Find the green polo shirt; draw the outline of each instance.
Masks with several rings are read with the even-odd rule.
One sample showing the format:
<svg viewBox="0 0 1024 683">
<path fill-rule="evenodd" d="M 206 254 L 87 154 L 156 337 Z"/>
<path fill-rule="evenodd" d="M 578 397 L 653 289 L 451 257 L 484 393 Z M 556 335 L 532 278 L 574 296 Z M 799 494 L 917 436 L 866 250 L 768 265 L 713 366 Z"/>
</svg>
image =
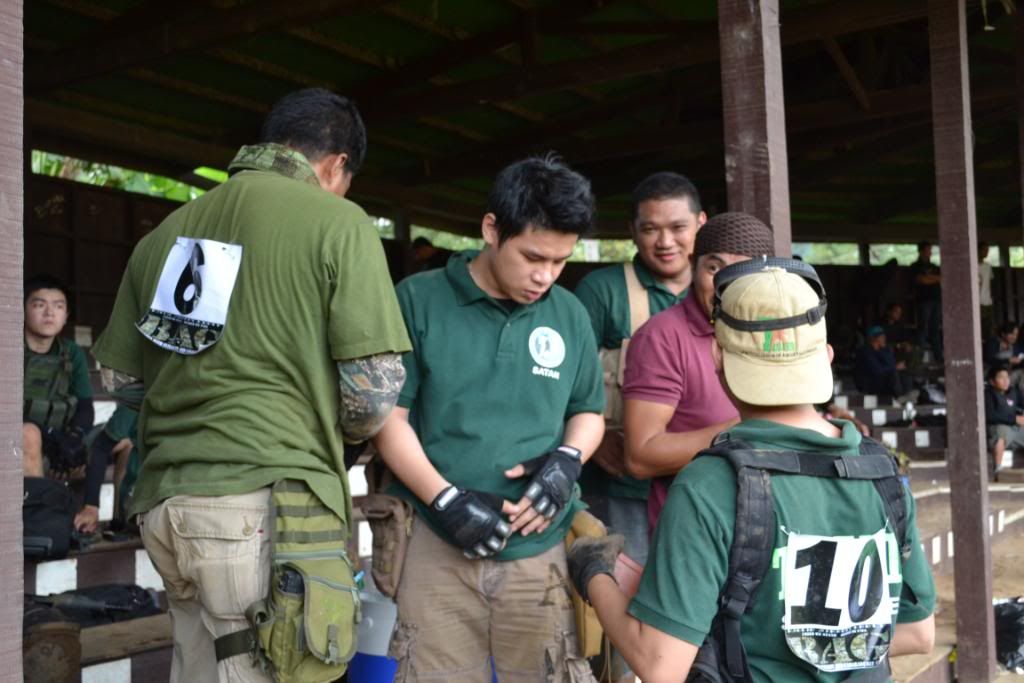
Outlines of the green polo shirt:
<svg viewBox="0 0 1024 683">
<path fill-rule="evenodd" d="M 571 293 L 556 285 L 536 303 L 516 306 L 511 312 L 477 286 L 466 267 L 478 251 L 456 253 L 444 268 L 409 276 L 397 288 L 399 302 L 414 349 L 404 357 L 407 376 L 398 404 L 410 409 L 410 421 L 431 462 L 447 480 L 460 487 L 496 494 L 516 503 L 525 491 L 528 478 L 508 479 L 503 471 L 561 445 L 566 420 L 579 413 L 604 411 L 603 378 L 587 313 Z M 543 534 L 514 535 L 497 559 L 511 560 L 538 555 L 563 539 L 574 515 L 582 506 L 577 493 L 573 501 Z M 433 522 L 429 508 L 398 483 L 393 490 L 414 503 L 420 516 L 443 538 L 443 531 Z"/>
<path fill-rule="evenodd" d="M 622 344 L 623 340 L 630 337 L 630 310 L 624 268 L 620 263 L 590 273 L 578 283 L 575 293 L 589 313 L 593 330 L 598 346 L 605 349 L 618 349 Z M 650 480 L 640 480 L 627 475 L 621 478 L 612 477 L 594 462 L 585 467 L 580 482 L 583 492 L 587 495 L 601 495 L 637 499 L 646 499 L 649 492 Z M 685 299 L 688 289 L 677 295 L 657 280 L 638 255 L 632 259 L 637 278 L 647 293 L 651 317 Z"/>
<path fill-rule="evenodd" d="M 647 565 L 629 612 L 641 621 L 697 646 L 702 643 L 717 611 L 719 596 L 727 575 L 736 514 L 736 480 L 733 468 L 724 457 L 705 456 L 697 458 L 675 478 L 656 528 Z M 755 681 L 819 682 L 844 680 L 845 674 L 821 672 L 792 653 L 783 629 L 786 552 L 799 535 L 831 538 L 812 547 L 822 551 L 851 542 L 843 539 L 870 536 L 887 527 L 884 504 L 872 482 L 811 477 L 774 475 L 771 480 L 776 520 L 774 561 L 758 590 L 753 608 L 742 617 L 741 632 Z M 892 623 L 918 622 L 932 613 L 935 603 L 935 585 L 920 543 L 913 496 L 907 490 L 908 534 L 912 555 L 900 564 L 894 534 L 887 534 L 886 546 L 891 563 L 887 596 L 899 608 Z M 747 420 L 728 431 L 732 438 L 743 440 L 760 449 L 817 452 L 833 455 L 857 455 L 861 437 L 852 422 L 834 421 L 842 430 L 841 438 L 829 438 L 817 432 L 762 420 Z M 792 580 L 808 582 L 803 611 L 811 612 L 813 584 L 817 596 L 828 596 L 824 606 L 832 613 L 842 613 L 852 586 L 861 574 L 851 571 L 849 554 L 808 553 L 804 550 L 796 552 Z M 810 573 L 822 578 L 811 584 Z"/>
<path fill-rule="evenodd" d="M 132 513 L 145 512 L 169 497 L 179 495 L 216 496 L 247 493 L 287 478 L 305 480 L 318 497 L 345 521 L 352 517 L 338 414 L 340 400 L 336 362 L 386 352 L 406 352 L 410 347 L 388 273 L 383 247 L 371 220 L 359 206 L 320 188 L 310 163 L 299 153 L 274 144 L 244 147 L 229 168 L 234 174 L 227 182 L 175 211 L 136 245 L 122 280 L 110 321 L 93 350 L 100 363 L 142 379 L 146 387 L 138 427 L 142 466 L 133 496 Z M 163 349 L 141 333 L 171 248 L 179 238 L 207 239 L 207 260 L 217 244 L 241 249 L 237 276 L 227 302 L 228 312 L 220 341 L 192 356 Z M 218 272 L 203 271 L 204 297 Z"/>
</svg>

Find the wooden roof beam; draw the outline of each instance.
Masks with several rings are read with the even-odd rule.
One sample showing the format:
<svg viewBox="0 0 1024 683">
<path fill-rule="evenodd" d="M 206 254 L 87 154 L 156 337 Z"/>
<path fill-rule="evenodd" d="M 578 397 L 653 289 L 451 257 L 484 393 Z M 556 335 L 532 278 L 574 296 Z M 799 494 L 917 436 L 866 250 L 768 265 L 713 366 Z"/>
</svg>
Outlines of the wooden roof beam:
<svg viewBox="0 0 1024 683">
<path fill-rule="evenodd" d="M 421 84 L 430 78 L 464 64 L 489 55 L 509 45 L 516 44 L 522 39 L 522 28 L 520 24 L 512 23 L 494 30 L 456 42 L 436 54 L 403 66 L 400 70 L 374 79 L 357 88 L 355 95 L 359 100 L 379 99 L 382 93 L 390 93 Z M 596 8 L 595 0 L 564 0 L 536 11 L 536 22 L 538 27 L 576 17 Z M 386 8 L 382 10 L 395 15 L 395 8 Z M 409 21 L 409 17 L 401 14 L 399 18 Z"/>
<path fill-rule="evenodd" d="M 98 45 L 93 44 L 62 50 L 26 66 L 26 89 L 36 94 L 128 68 L 152 63 L 180 54 L 216 47 L 237 39 L 351 13 L 376 4 L 367 0 L 291 0 L 287 3 L 276 0 L 257 0 L 250 3 L 222 10 L 214 10 L 205 15 L 173 24 L 162 24 L 143 31 L 129 33 L 117 40 Z"/>
<path fill-rule="evenodd" d="M 370 89 L 377 97 L 366 117 L 375 123 L 442 113 L 494 101 L 508 101 L 576 86 L 619 80 L 629 77 L 716 61 L 720 51 L 716 32 L 701 30 L 683 40 L 676 37 L 643 45 L 617 49 L 595 56 L 546 64 L 535 69 L 524 69 L 516 74 L 509 74 L 435 88 L 427 98 L 421 93 L 381 98 L 379 94 L 395 87 Z M 926 15 L 926 4 L 921 0 L 895 4 L 889 0 L 864 0 L 857 2 L 814 6 L 787 14 L 782 24 L 782 45 L 820 39 L 821 34 L 840 35 L 921 18 Z M 508 29 L 508 41 L 517 40 L 518 26 Z"/>
<path fill-rule="evenodd" d="M 226 168 L 238 149 L 219 143 L 201 141 L 134 123 L 126 123 L 97 114 L 83 112 L 29 99 L 25 106 L 26 119 L 42 132 L 42 137 L 51 136 L 70 138 L 83 147 L 92 145 L 107 150 L 104 161 L 113 157 L 137 159 L 146 166 L 138 170 L 152 170 L 171 177 L 177 177 L 199 166 Z M 435 193 L 420 192 L 378 177 L 360 175 L 354 180 L 352 194 L 354 198 L 366 197 L 371 199 L 393 201 L 436 215 L 464 217 L 479 214 L 483 207 L 438 197 Z M 165 160 L 151 163 L 141 161 L 146 159 Z"/>
<path fill-rule="evenodd" d="M 564 142 L 555 149 L 569 158 L 576 150 L 588 160 L 629 156 L 633 153 L 629 146 L 632 139 L 646 152 L 657 151 L 657 135 L 675 136 L 689 143 L 700 137 L 686 131 L 712 131 L 716 141 L 720 140 L 721 117 L 684 121 L 652 131 L 565 143 L 566 131 L 575 130 L 663 101 L 664 94 L 660 87 L 655 89 L 632 93 L 598 107 L 589 106 L 578 112 L 550 119 L 546 123 L 504 136 L 493 145 L 483 146 L 448 158 L 431 161 L 429 173 L 406 177 L 407 182 L 418 184 L 442 183 L 460 177 L 493 172 L 510 160 L 531 151 L 537 151 L 558 140 Z M 854 125 L 901 116 L 926 114 L 930 109 L 928 85 L 878 91 L 872 95 L 874 105 L 870 112 L 852 108 L 846 98 L 794 105 L 787 107 L 787 131 L 797 139 L 802 134 L 815 133 L 814 141 L 820 143 L 819 131 L 837 126 Z M 977 85 L 974 99 L 979 103 L 1009 101 L 1013 85 L 997 82 Z M 869 160 L 907 139 L 901 132 L 890 137 L 888 145 L 875 147 Z M 841 167 L 846 162 L 844 158 L 835 162 Z M 811 174 L 809 178 L 813 180 L 823 177 Z M 927 120 L 921 123 L 926 131 Z"/>
<path fill-rule="evenodd" d="M 823 41 L 826 51 L 832 59 L 851 92 L 863 110 L 870 110 L 871 106 L 870 99 L 863 85 L 854 68 L 847 59 L 841 47 L 833 36 L 824 36 Z"/>
</svg>

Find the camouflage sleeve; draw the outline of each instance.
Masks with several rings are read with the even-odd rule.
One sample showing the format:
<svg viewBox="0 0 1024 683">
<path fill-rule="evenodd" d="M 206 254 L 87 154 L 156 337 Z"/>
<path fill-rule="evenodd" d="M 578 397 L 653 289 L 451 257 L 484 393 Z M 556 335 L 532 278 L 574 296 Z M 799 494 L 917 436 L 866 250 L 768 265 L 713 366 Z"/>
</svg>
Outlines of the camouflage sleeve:
<svg viewBox="0 0 1024 683">
<path fill-rule="evenodd" d="M 102 385 L 105 391 L 113 397 L 119 404 L 136 411 L 140 411 L 144 392 L 144 385 L 140 380 L 117 370 L 102 365 L 100 371 Z"/>
<path fill-rule="evenodd" d="M 378 432 L 395 406 L 405 378 L 405 372 L 400 353 L 383 353 L 351 360 L 338 361 L 340 397 L 339 417 L 345 442 L 352 444 L 366 441 Z"/>
</svg>

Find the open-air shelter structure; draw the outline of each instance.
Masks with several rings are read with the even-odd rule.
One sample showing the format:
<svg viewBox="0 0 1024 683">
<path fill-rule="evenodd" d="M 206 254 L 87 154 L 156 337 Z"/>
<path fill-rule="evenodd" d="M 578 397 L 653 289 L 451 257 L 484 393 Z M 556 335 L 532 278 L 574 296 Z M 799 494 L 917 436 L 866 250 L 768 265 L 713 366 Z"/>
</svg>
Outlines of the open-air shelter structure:
<svg viewBox="0 0 1024 683">
<path fill-rule="evenodd" d="M 502 165 L 527 153 L 554 150 L 592 179 L 600 201 L 599 236 L 626 236 L 627 192 L 638 179 L 655 170 L 679 170 L 695 180 L 710 211 L 748 210 L 774 227 L 779 253 L 787 253 L 791 240 L 847 242 L 907 242 L 941 237 L 950 411 L 949 444 L 957 559 L 961 680 L 991 681 L 994 666 L 989 567 L 977 572 L 978 558 L 988 558 L 977 329 L 976 245 L 979 238 L 1006 249 L 1022 241 L 1021 158 L 1024 147 L 1024 21 L 1009 0 L 691 0 L 393 0 L 183 0 L 173 3 L 142 0 L 0 0 L 0 236 L 0 381 L 9 388 L 0 399 L 0 435 L 10 457 L 0 465 L 0 553 L 6 564 L 0 606 L 0 663 L 8 673 L 20 667 L 20 540 L 21 280 L 24 272 L 57 259 L 76 287 L 80 316 L 101 327 L 133 243 L 162 217 L 160 207 L 105 208 L 103 195 L 57 194 L 29 173 L 29 150 L 39 149 L 203 183 L 192 171 L 201 166 L 224 168 L 240 145 L 254 140 L 262 117 L 278 97 L 299 87 L 324 86 L 355 98 L 367 122 L 371 153 L 349 196 L 375 214 L 393 219 L 399 243 L 408 242 L 412 223 L 475 236 L 491 177 Z"/>
</svg>

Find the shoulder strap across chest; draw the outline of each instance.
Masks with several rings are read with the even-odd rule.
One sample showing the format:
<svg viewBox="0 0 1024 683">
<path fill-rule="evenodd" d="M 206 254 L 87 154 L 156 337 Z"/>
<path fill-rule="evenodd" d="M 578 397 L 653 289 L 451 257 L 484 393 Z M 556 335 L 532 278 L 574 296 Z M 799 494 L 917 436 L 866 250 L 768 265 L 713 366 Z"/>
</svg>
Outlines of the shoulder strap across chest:
<svg viewBox="0 0 1024 683">
<path fill-rule="evenodd" d="M 630 316 L 630 338 L 650 317 L 650 304 L 647 291 L 639 281 L 633 262 L 623 263 Z"/>
</svg>

